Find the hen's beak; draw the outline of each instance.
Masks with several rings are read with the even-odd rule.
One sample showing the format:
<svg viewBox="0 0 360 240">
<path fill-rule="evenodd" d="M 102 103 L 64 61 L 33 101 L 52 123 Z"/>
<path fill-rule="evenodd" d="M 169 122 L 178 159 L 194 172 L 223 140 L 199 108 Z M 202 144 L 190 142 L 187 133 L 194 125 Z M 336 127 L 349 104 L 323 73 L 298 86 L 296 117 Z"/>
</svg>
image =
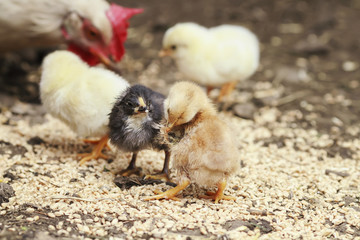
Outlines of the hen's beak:
<svg viewBox="0 0 360 240">
<path fill-rule="evenodd" d="M 172 54 L 172 50 L 170 49 L 163 49 L 159 52 L 158 56 L 160 57 L 171 56 Z"/>
<path fill-rule="evenodd" d="M 101 51 L 95 48 L 90 48 L 90 51 L 93 55 L 97 56 L 101 63 L 103 63 L 109 70 L 113 71 L 118 74 L 121 75 L 121 70 L 119 68 L 112 59 L 111 59 L 105 54 Z"/>
</svg>

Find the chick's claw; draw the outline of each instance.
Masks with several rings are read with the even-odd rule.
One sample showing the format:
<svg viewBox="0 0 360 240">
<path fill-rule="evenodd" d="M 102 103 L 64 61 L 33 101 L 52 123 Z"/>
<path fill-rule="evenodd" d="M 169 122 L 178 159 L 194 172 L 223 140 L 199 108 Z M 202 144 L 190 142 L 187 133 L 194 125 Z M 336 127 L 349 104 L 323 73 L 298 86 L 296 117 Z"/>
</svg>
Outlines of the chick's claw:
<svg viewBox="0 0 360 240">
<path fill-rule="evenodd" d="M 171 191 L 174 189 L 170 189 L 170 190 L 164 192 L 154 191 L 156 195 L 149 197 L 148 197 L 144 199 L 145 201 L 154 200 L 166 199 L 178 201 L 181 199 L 177 197 L 176 196 L 178 192 Z"/>
<path fill-rule="evenodd" d="M 78 154 L 79 157 L 83 157 L 82 158 L 80 161 L 80 165 L 82 165 L 88 161 L 92 159 L 97 159 L 99 158 L 108 159 L 109 157 L 103 154 L 102 151 L 107 144 L 108 140 L 108 136 L 106 135 L 99 140 L 97 144 L 94 148 L 91 153 L 88 153 Z"/>
<path fill-rule="evenodd" d="M 164 182 L 170 182 L 170 178 L 169 178 L 168 174 L 164 173 L 157 173 L 159 174 L 155 174 L 147 175 L 146 174 L 145 179 L 162 180 Z"/>
<path fill-rule="evenodd" d="M 207 192 L 206 194 L 208 195 L 202 195 L 199 197 L 206 199 L 210 199 L 215 201 L 215 203 L 217 203 L 221 200 L 234 200 L 235 202 L 236 198 L 235 197 L 223 195 L 224 194 L 219 194 L 216 192 L 217 193 L 211 192 Z"/>
<path fill-rule="evenodd" d="M 94 151 L 90 153 L 88 153 L 78 154 L 78 157 L 82 157 L 79 164 L 82 165 L 88 161 L 89 161 L 93 159 L 97 159 L 101 158 L 103 159 L 107 159 L 110 157 L 106 155 L 100 152 L 101 153 L 94 152 Z"/>
<path fill-rule="evenodd" d="M 178 201 L 181 200 L 177 197 L 176 196 L 179 192 L 186 188 L 190 183 L 189 179 L 184 181 L 183 180 L 180 184 L 173 188 L 164 192 L 160 192 L 159 194 L 155 192 L 157 195 L 145 198 L 143 199 L 146 201 L 160 199 L 169 199 Z"/>
<path fill-rule="evenodd" d="M 210 199 L 214 200 L 216 202 L 214 203 L 218 203 L 221 200 L 236 200 L 236 198 L 231 196 L 226 196 L 223 194 L 224 190 L 226 187 L 226 181 L 224 180 L 219 183 L 218 184 L 218 190 L 215 192 L 209 192 L 205 193 L 208 195 L 204 195 L 200 196 L 201 198 Z"/>
<path fill-rule="evenodd" d="M 102 139 L 98 140 L 86 139 L 81 140 L 85 143 L 89 143 L 91 144 L 98 145 L 101 140 Z M 106 143 L 104 147 L 105 148 L 109 150 L 111 150 L 111 149 L 108 143 Z"/>
<path fill-rule="evenodd" d="M 129 168 L 122 170 L 117 174 L 119 174 L 125 177 L 128 177 L 132 175 L 142 176 L 142 168 L 135 167 L 133 168 Z"/>
</svg>

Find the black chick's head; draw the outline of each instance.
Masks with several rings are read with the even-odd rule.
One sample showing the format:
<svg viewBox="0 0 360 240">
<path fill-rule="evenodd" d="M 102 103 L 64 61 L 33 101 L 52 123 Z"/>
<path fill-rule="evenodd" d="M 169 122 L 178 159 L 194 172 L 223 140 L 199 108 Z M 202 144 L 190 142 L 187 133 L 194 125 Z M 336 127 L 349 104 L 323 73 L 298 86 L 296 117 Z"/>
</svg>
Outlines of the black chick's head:
<svg viewBox="0 0 360 240">
<path fill-rule="evenodd" d="M 142 85 L 135 85 L 131 87 L 118 99 L 117 106 L 122 109 L 127 116 L 138 115 L 148 115 L 152 118 L 155 115 L 162 115 L 162 108 L 164 96 Z M 160 110 L 160 112 L 157 111 Z"/>
<path fill-rule="evenodd" d="M 158 128 L 159 124 L 163 118 L 163 102 L 165 97 L 161 94 L 141 85 L 134 85 L 126 90 L 118 99 L 113 108 L 110 114 L 109 122 L 110 134 L 110 138 L 111 142 L 123 150 L 132 151 L 136 151 L 151 145 L 154 137 L 158 133 L 159 129 Z"/>
</svg>

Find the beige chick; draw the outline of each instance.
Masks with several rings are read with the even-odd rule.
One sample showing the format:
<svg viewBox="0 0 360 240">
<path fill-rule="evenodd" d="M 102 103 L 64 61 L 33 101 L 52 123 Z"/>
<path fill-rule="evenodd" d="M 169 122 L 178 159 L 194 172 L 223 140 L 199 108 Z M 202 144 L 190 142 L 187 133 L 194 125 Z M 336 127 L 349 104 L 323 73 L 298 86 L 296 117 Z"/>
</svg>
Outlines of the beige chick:
<svg viewBox="0 0 360 240">
<path fill-rule="evenodd" d="M 95 141 L 97 144 L 91 153 L 84 154 L 80 164 L 82 164 L 91 159 L 95 159 L 100 157 L 107 158 L 101 152 L 108 142 L 108 130 L 109 115 L 118 95 L 125 91 L 129 87 L 129 83 L 121 77 L 113 72 L 105 69 L 90 67 L 77 56 L 73 53 L 68 51 L 55 51 L 44 58 L 40 87 L 40 94 L 43 105 L 50 114 L 61 120 L 80 136 L 85 137 L 101 137 L 100 141 Z"/>
<path fill-rule="evenodd" d="M 211 28 L 206 28 L 195 23 L 187 22 L 189 23 L 179 23 L 167 30 L 163 39 L 163 48 L 159 56 L 170 56 L 176 61 L 179 71 L 190 80 L 200 84 L 208 88 L 208 93 L 215 87 L 222 87 L 217 100 L 222 101 L 223 97 L 231 93 L 238 82 L 246 79 L 252 75 L 256 70 L 259 64 L 259 43 L 257 37 L 250 31 L 244 27 L 231 25 L 223 25 Z"/>
<path fill-rule="evenodd" d="M 227 179 L 238 170 L 240 164 L 238 150 L 235 144 L 230 130 L 226 123 L 219 118 L 215 109 L 209 99 L 200 87 L 193 83 L 187 82 L 179 82 L 172 87 L 167 98 L 164 103 L 164 112 L 165 112 L 167 139 L 171 139 L 171 136 L 180 136 L 169 140 L 172 157 L 172 168 L 178 172 L 179 176 L 178 186 L 163 193 L 147 198 L 146 200 L 167 198 L 165 199 L 175 199 L 177 194 L 191 183 L 196 183 L 199 185 L 209 187 L 217 185 L 218 189 L 216 193 L 211 193 L 207 197 L 215 200 L 215 203 L 222 199 L 226 200 L 233 199 L 232 197 L 224 196 L 223 192 L 226 186 Z"/>
</svg>

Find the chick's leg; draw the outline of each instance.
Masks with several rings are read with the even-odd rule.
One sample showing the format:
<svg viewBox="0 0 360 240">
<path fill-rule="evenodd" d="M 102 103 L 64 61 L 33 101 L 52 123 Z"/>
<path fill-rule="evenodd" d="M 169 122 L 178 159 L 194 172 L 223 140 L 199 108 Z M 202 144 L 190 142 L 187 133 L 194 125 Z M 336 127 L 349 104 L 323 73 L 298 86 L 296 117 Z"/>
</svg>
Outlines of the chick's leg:
<svg viewBox="0 0 360 240">
<path fill-rule="evenodd" d="M 109 157 L 102 153 L 102 151 L 107 144 L 108 140 L 108 135 L 106 135 L 101 138 L 93 149 L 91 153 L 78 154 L 79 157 L 83 157 L 82 158 L 80 161 L 80 165 L 82 165 L 88 161 L 92 159 L 96 159 L 101 158 L 107 159 Z"/>
<path fill-rule="evenodd" d="M 190 184 L 190 181 L 188 180 L 184 180 L 181 182 L 175 187 L 171 189 L 164 192 L 160 193 L 157 195 L 146 198 L 143 200 L 149 201 L 147 200 L 165 199 L 179 200 L 180 199 L 176 197 L 177 194 L 184 189 Z"/>
<path fill-rule="evenodd" d="M 98 140 L 87 139 L 83 139 L 83 142 L 92 144 L 96 145 L 99 144 L 99 143 L 101 140 L 102 139 Z M 108 150 L 112 150 L 111 149 L 109 145 L 107 141 L 104 147 L 105 149 L 105 146 Z"/>
<path fill-rule="evenodd" d="M 146 175 L 145 179 L 156 179 L 161 180 L 165 182 L 169 182 L 170 181 L 169 174 L 169 167 L 170 153 L 169 151 L 165 151 L 165 156 L 163 168 L 161 172 L 157 174 L 147 175 Z"/>
<path fill-rule="evenodd" d="M 208 199 L 211 199 L 215 201 L 215 203 L 217 203 L 221 200 L 234 200 L 237 198 L 230 196 L 225 196 L 223 193 L 226 187 L 227 182 L 225 181 L 227 180 L 223 180 L 217 184 L 218 188 L 218 189 L 215 193 L 213 192 L 207 192 L 205 196 L 200 196 L 200 197 Z"/>
<path fill-rule="evenodd" d="M 140 175 L 142 170 L 141 168 L 137 168 L 136 166 L 137 152 L 134 152 L 132 156 L 132 158 L 127 169 L 121 170 L 119 173 L 120 175 L 125 176 L 129 176 L 133 174 Z"/>
<path fill-rule="evenodd" d="M 223 85 L 220 91 L 218 98 L 217 97 L 217 102 L 221 102 L 225 96 L 228 96 L 234 89 L 237 83 L 236 81 L 232 81 L 234 82 L 230 82 Z"/>
<path fill-rule="evenodd" d="M 215 88 L 211 86 L 208 86 L 206 90 L 207 90 L 207 95 L 209 96 L 211 91 Z"/>
</svg>

